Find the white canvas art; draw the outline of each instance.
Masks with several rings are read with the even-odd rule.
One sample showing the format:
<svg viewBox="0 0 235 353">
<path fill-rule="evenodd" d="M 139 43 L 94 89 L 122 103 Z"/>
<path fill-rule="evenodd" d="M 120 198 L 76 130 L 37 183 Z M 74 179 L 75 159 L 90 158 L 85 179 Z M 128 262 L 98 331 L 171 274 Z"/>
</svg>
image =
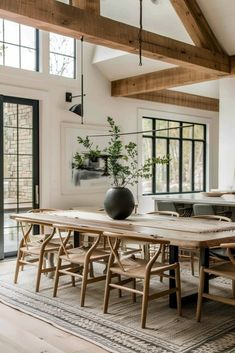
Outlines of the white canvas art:
<svg viewBox="0 0 235 353">
<path fill-rule="evenodd" d="M 79 136 L 83 138 L 90 135 L 102 134 L 108 130 L 107 127 L 99 125 L 83 125 L 72 123 L 61 123 L 61 184 L 62 194 L 74 194 L 100 192 L 105 192 L 109 186 L 109 181 L 106 175 L 105 164 L 105 159 L 101 158 L 94 162 L 94 161 L 87 160 L 82 168 L 78 169 L 74 167 L 73 158 L 76 152 L 82 153 L 86 152 L 83 146 L 77 142 L 77 137 Z M 106 146 L 105 138 L 99 137 L 91 138 L 95 145 L 98 145 L 100 150 L 103 150 Z"/>
</svg>

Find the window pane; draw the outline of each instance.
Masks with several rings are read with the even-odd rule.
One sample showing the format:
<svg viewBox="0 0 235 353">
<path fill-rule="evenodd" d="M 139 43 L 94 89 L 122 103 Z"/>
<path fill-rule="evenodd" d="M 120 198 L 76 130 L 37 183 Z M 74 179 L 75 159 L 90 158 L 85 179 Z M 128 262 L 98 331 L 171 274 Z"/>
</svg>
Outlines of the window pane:
<svg viewBox="0 0 235 353">
<path fill-rule="evenodd" d="M 35 28 L 30 27 L 25 25 L 21 25 L 20 27 L 21 33 L 21 45 L 24 46 L 32 48 L 36 48 L 36 33 Z"/>
<path fill-rule="evenodd" d="M 4 52 L 3 47 L 4 47 L 3 43 L 0 42 L 0 65 L 3 65 L 3 60 Z"/>
<path fill-rule="evenodd" d="M 182 129 L 183 131 L 183 138 L 191 138 L 189 139 L 193 138 L 193 126 L 189 127 L 186 127 Z M 192 125 L 191 123 L 184 123 L 183 126 L 187 126 Z"/>
<path fill-rule="evenodd" d="M 157 119 L 155 123 L 156 124 L 155 127 L 156 125 L 156 130 L 161 129 L 167 129 L 168 127 L 168 121 L 164 120 L 159 120 Z M 164 131 L 156 131 L 156 136 L 168 136 L 168 131 L 166 130 Z"/>
<path fill-rule="evenodd" d="M 17 154 L 17 129 L 15 128 L 4 128 L 4 154 Z"/>
<path fill-rule="evenodd" d="M 17 181 L 15 180 L 4 180 L 4 204 L 15 203 L 17 202 Z"/>
<path fill-rule="evenodd" d="M 32 130 L 26 129 L 20 129 L 18 130 L 19 138 L 19 154 L 32 154 Z"/>
<path fill-rule="evenodd" d="M 74 57 L 74 39 L 66 36 L 59 35 L 54 33 L 50 33 L 50 52 L 58 53 Z"/>
<path fill-rule="evenodd" d="M 5 65 L 7 66 L 19 68 L 19 47 L 14 45 L 6 44 L 4 44 L 5 52 Z"/>
<path fill-rule="evenodd" d="M 5 103 L 4 104 L 4 126 L 13 127 L 17 127 L 17 104 Z"/>
<path fill-rule="evenodd" d="M 143 164 L 147 159 L 152 158 L 152 139 L 150 138 L 144 138 L 143 141 L 143 149 L 142 153 L 143 159 Z M 142 184 L 142 191 L 145 195 L 146 194 L 152 193 L 152 178 L 148 178 L 150 179 L 143 179 Z"/>
<path fill-rule="evenodd" d="M 167 169 L 166 165 L 162 165 L 158 164 L 156 166 L 156 192 L 166 192 L 167 190 Z M 168 142 L 164 139 L 156 139 L 156 157 L 162 157 L 166 155 L 167 153 L 167 146 L 166 142 Z"/>
<path fill-rule="evenodd" d="M 11 228 L 11 227 L 9 228 L 5 228 L 4 231 L 4 250 L 6 253 L 9 252 L 13 252 L 17 250 L 19 241 L 18 230 L 18 228 L 16 227 Z"/>
<path fill-rule="evenodd" d="M 19 176 L 22 178 L 28 178 L 32 177 L 32 157 L 30 156 L 19 156 Z"/>
<path fill-rule="evenodd" d="M 4 178 L 16 178 L 17 176 L 17 155 L 12 156 L 6 155 L 4 155 Z"/>
<path fill-rule="evenodd" d="M 20 179 L 19 182 L 19 202 L 28 202 L 32 201 L 32 179 Z"/>
<path fill-rule="evenodd" d="M 19 127 L 22 128 L 32 128 L 32 124 L 33 110 L 32 106 L 26 105 L 18 105 L 19 119 Z"/>
<path fill-rule="evenodd" d="M 3 21 L 4 20 L 0 19 L 0 41 L 3 41 Z"/>
<path fill-rule="evenodd" d="M 5 20 L 4 21 L 4 41 L 8 43 L 15 44 L 19 45 L 19 24 L 11 21 Z"/>
<path fill-rule="evenodd" d="M 190 141 L 183 141 L 183 183 L 183 191 L 191 191 L 192 189 L 192 142 Z"/>
<path fill-rule="evenodd" d="M 204 126 L 202 125 L 194 125 L 194 138 L 197 139 L 204 139 Z"/>
<path fill-rule="evenodd" d="M 195 169 L 194 167 L 195 172 L 194 177 L 195 191 L 199 191 L 203 190 L 203 181 L 204 177 L 203 173 L 204 167 L 204 147 L 202 142 L 195 142 Z"/>
<path fill-rule="evenodd" d="M 169 152 L 171 160 L 169 165 L 170 173 L 170 192 L 179 192 L 179 147 L 179 141 L 177 140 L 170 140 L 170 143 Z"/>
<path fill-rule="evenodd" d="M 180 135 L 180 129 L 171 129 L 173 130 L 169 130 L 169 137 L 174 137 L 178 138 Z M 169 128 L 176 128 L 174 127 L 178 128 L 180 125 L 180 123 L 172 121 L 170 121 L 169 124 Z"/>
<path fill-rule="evenodd" d="M 70 78 L 74 78 L 74 58 L 64 56 L 56 54 L 51 53 L 50 56 L 50 74 L 52 74 L 66 77 Z"/>
<path fill-rule="evenodd" d="M 144 119 L 146 118 L 142 119 L 142 131 L 145 131 L 152 130 L 153 128 L 153 126 L 152 119 Z M 148 133 L 145 132 L 144 135 L 152 135 L 152 132 L 148 132 Z"/>
<path fill-rule="evenodd" d="M 36 71 L 36 51 L 33 49 L 25 48 L 21 48 L 21 68 L 27 70 Z"/>
<path fill-rule="evenodd" d="M 16 227 L 16 221 L 10 218 L 10 217 L 12 213 L 16 213 L 17 211 L 17 209 L 15 209 L 12 207 L 11 211 L 5 211 L 4 209 L 4 228 L 12 227 Z"/>
</svg>

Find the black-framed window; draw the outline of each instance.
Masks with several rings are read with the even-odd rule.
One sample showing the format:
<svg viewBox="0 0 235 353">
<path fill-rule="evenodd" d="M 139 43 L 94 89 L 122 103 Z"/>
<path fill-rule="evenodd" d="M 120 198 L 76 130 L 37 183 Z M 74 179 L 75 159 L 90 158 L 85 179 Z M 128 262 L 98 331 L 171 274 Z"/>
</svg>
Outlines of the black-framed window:
<svg viewBox="0 0 235 353">
<path fill-rule="evenodd" d="M 10 21 L 4 19 L 0 19 L 0 65 L 24 69 L 34 71 L 39 71 L 39 31 L 35 28 L 20 24 Z"/>
<path fill-rule="evenodd" d="M 143 117 L 142 126 L 143 131 L 154 130 L 143 134 L 143 145 L 142 149 L 143 161 L 148 158 L 169 155 L 171 160 L 168 165 L 156 165 L 152 171 L 152 178 L 147 180 L 143 180 L 142 187 L 142 194 L 149 194 L 172 193 L 195 192 L 205 191 L 206 185 L 206 125 L 203 124 L 180 121 Z M 169 129 L 169 130 L 155 131 L 160 129 Z M 176 129 L 170 129 L 168 128 L 178 128 Z"/>
<path fill-rule="evenodd" d="M 61 76 L 69 78 L 76 78 L 76 40 L 73 38 L 53 33 L 49 33 L 49 41 L 50 63 L 50 74 Z"/>
</svg>

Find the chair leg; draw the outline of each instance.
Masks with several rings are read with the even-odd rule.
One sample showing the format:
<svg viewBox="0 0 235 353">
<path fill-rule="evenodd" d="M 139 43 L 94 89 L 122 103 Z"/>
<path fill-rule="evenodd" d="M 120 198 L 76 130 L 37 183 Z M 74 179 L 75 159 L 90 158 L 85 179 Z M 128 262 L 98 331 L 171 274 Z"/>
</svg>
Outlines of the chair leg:
<svg viewBox="0 0 235 353">
<path fill-rule="evenodd" d="M 25 258 L 25 253 L 23 253 L 21 259 L 24 260 Z M 21 267 L 21 271 L 25 270 L 24 269 L 24 265 L 22 263 Z"/>
<path fill-rule="evenodd" d="M 20 262 L 22 255 L 21 251 L 19 249 L 17 257 L 15 272 L 14 281 L 15 285 L 17 282 L 20 269 L 21 264 L 20 263 Z"/>
<path fill-rule="evenodd" d="M 94 275 L 94 269 L 92 261 L 90 264 L 90 277 L 92 277 L 93 279 Z"/>
<path fill-rule="evenodd" d="M 85 263 L 84 265 L 83 274 L 82 282 L 81 291 L 80 306 L 83 307 L 84 307 L 85 299 L 86 290 L 88 277 L 89 271 L 89 263 Z"/>
<path fill-rule="evenodd" d="M 190 255 L 191 270 L 192 276 L 196 275 L 195 274 L 194 265 L 194 255 L 192 252 Z"/>
<path fill-rule="evenodd" d="M 111 282 L 111 276 L 112 274 L 110 270 L 108 270 L 106 277 L 105 290 L 104 299 L 104 303 L 103 312 L 105 315 L 108 311 L 108 307 L 110 294 L 110 286 L 109 286 Z"/>
<path fill-rule="evenodd" d="M 142 301 L 142 305 L 141 322 L 141 328 L 145 328 L 146 326 L 146 321 L 148 305 L 149 287 L 150 280 L 150 276 L 149 275 L 145 277 L 144 287 Z"/>
<path fill-rule="evenodd" d="M 136 293 L 132 293 L 132 302 L 135 303 L 136 301 Z M 133 282 L 132 283 L 133 289 L 136 289 L 136 280 L 137 279 L 133 278 Z"/>
<path fill-rule="evenodd" d="M 199 282 L 198 297 L 197 307 L 196 318 L 197 322 L 200 322 L 201 318 L 202 305 L 203 293 L 204 288 L 205 276 L 204 267 L 201 267 L 200 272 L 200 278 Z"/>
<path fill-rule="evenodd" d="M 175 270 L 176 285 L 177 289 L 176 295 L 177 301 L 177 308 L 179 316 L 183 315 L 182 314 L 181 296 L 181 287 L 180 272 L 180 268 L 179 264 L 178 264 Z"/>
<path fill-rule="evenodd" d="M 38 268 L 36 282 L 36 287 L 35 291 L 38 292 L 39 292 L 40 283 L 42 271 L 43 265 L 44 255 L 42 252 L 39 256 L 39 259 Z"/>
<path fill-rule="evenodd" d="M 118 297 L 121 298 L 122 296 L 122 290 L 120 289 L 118 289 Z M 118 281 L 120 284 L 121 280 L 121 275 L 118 275 Z"/>
<path fill-rule="evenodd" d="M 235 299 L 235 280 L 232 280 L 232 290 L 233 296 Z"/>
<path fill-rule="evenodd" d="M 60 275 L 59 270 L 61 266 L 62 261 L 59 257 L 58 259 L 55 275 L 54 282 L 53 297 L 56 297 L 57 295 L 58 286 L 59 280 Z"/>
<path fill-rule="evenodd" d="M 71 278 L 72 286 L 75 287 L 76 286 L 75 279 L 75 278 L 72 274 Z"/>
<path fill-rule="evenodd" d="M 164 264 L 166 260 L 166 247 L 167 246 L 163 245 L 162 250 L 161 263 Z M 163 276 L 160 276 L 160 282 L 163 282 Z"/>
</svg>

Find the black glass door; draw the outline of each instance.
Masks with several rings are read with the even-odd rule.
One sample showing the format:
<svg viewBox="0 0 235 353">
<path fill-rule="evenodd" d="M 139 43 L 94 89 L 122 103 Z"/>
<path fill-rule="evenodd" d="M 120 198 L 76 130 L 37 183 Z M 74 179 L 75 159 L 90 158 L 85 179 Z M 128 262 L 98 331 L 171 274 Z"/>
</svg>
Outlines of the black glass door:
<svg viewBox="0 0 235 353">
<path fill-rule="evenodd" d="M 16 225 L 15 221 L 10 219 L 10 214 L 24 212 L 30 209 L 39 207 L 39 122 L 38 101 L 4 96 L 0 96 L 0 191 L 0 258 L 15 255 L 21 234 L 20 230 Z"/>
</svg>

